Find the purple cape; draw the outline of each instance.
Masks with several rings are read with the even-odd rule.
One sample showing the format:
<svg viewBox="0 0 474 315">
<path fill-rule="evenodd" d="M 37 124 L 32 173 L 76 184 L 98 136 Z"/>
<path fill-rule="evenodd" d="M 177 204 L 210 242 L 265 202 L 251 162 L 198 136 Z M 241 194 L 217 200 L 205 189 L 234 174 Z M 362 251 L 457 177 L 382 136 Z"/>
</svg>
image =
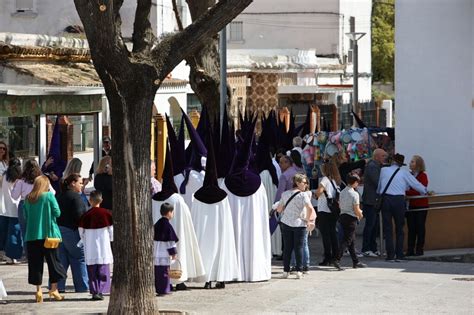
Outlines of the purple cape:
<svg viewBox="0 0 474 315">
<path fill-rule="evenodd" d="M 179 240 L 172 226 L 169 221 L 167 217 L 162 217 L 155 223 L 154 228 L 154 241 L 159 241 L 166 242 L 173 241 L 178 242 Z"/>
</svg>

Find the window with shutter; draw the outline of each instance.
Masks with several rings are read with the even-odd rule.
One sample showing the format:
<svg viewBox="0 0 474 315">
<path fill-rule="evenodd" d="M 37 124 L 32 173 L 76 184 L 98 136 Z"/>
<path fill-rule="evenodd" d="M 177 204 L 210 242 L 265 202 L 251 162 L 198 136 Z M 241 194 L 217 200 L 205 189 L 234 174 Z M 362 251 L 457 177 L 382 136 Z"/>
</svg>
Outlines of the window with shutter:
<svg viewBox="0 0 474 315">
<path fill-rule="evenodd" d="M 229 27 L 230 32 L 229 41 L 243 41 L 243 22 L 239 21 L 240 22 L 231 22 L 230 25 L 230 29 Z"/>
<path fill-rule="evenodd" d="M 16 0 L 16 11 L 18 12 L 22 12 L 35 11 L 35 0 Z"/>
</svg>

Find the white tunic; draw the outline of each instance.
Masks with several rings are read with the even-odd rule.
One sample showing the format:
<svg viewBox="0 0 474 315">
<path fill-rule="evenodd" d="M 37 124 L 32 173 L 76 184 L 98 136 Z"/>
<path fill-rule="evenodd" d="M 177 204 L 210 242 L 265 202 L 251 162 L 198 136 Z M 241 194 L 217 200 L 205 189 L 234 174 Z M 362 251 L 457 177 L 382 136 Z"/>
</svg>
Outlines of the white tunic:
<svg viewBox="0 0 474 315">
<path fill-rule="evenodd" d="M 260 173 L 260 177 L 265 188 L 266 193 L 268 202 L 268 210 L 270 213 L 272 204 L 276 194 L 277 188 L 274 184 L 271 176 L 269 170 L 265 170 Z M 272 255 L 278 255 L 278 256 L 282 255 L 282 237 L 281 232 L 279 224 L 271 236 L 271 247 Z"/>
<path fill-rule="evenodd" d="M 160 209 L 161 205 L 165 202 L 170 203 L 174 208 L 174 217 L 170 221 L 170 222 L 174 229 L 179 240 L 177 243 L 177 257 L 180 261 L 182 270 L 182 277 L 172 283 L 181 283 L 185 281 L 191 281 L 202 282 L 205 271 L 202 260 L 189 208 L 181 195 L 175 193 L 164 201 L 152 200 L 153 220 L 153 225 L 161 218 Z"/>
<path fill-rule="evenodd" d="M 3 176 L 0 194 L 0 216 L 3 216 L 17 218 L 18 216 L 18 205 L 20 201 L 20 198 L 14 199 L 12 197 L 12 192 L 14 185 L 14 183 L 9 182 L 6 180 L 6 176 Z"/>
<path fill-rule="evenodd" d="M 222 201 L 212 204 L 207 204 L 195 199 L 193 205 L 191 213 L 206 273 L 206 282 L 213 281 L 230 281 L 240 279 L 240 270 L 237 262 L 232 215 L 228 199 L 226 196 Z"/>
<path fill-rule="evenodd" d="M 171 263 L 171 258 L 168 249 L 175 248 L 177 243 L 174 241 L 169 241 L 165 242 L 161 241 L 154 241 L 154 265 L 157 266 L 169 266 Z"/>
<path fill-rule="evenodd" d="M 198 172 L 194 170 L 191 170 L 190 172 L 188 181 L 186 187 L 186 194 L 181 194 L 189 208 L 191 208 L 194 197 L 194 193 L 202 187 L 204 182 L 205 173 L 204 171 Z M 180 188 L 180 186 L 178 186 L 178 191 Z"/>
<path fill-rule="evenodd" d="M 235 241 L 236 245 L 237 257 L 241 274 L 239 281 L 262 281 L 271 279 L 271 246 L 269 225 L 267 196 L 262 183 L 259 188 L 253 195 L 245 197 L 240 197 L 233 194 L 227 188 L 224 183 L 222 188 L 227 192 L 232 213 Z"/>
<path fill-rule="evenodd" d="M 86 265 L 105 264 L 113 264 L 113 258 L 110 241 L 111 243 L 113 240 L 113 226 L 109 226 L 104 228 L 94 229 L 86 229 L 79 227 L 79 233 L 84 245 L 84 253 Z"/>
</svg>

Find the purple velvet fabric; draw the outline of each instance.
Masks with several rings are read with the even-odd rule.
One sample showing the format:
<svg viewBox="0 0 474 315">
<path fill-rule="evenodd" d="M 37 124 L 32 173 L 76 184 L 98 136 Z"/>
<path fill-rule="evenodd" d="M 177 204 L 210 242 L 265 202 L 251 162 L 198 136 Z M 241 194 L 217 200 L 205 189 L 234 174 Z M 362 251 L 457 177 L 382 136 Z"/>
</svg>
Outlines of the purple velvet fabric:
<svg viewBox="0 0 474 315">
<path fill-rule="evenodd" d="M 182 145 L 178 139 L 175 132 L 170 120 L 166 114 L 167 127 L 168 131 L 168 141 L 169 141 L 172 158 L 173 167 L 173 171 L 177 174 L 182 173 L 186 165 L 184 149 L 184 141 Z"/>
<path fill-rule="evenodd" d="M 164 217 L 161 217 L 154 225 L 154 241 L 159 241 L 166 242 L 173 241 L 178 242 L 179 240 L 168 218 Z"/>
<path fill-rule="evenodd" d="M 168 271 L 169 271 L 169 266 L 159 266 L 155 265 L 154 267 L 155 275 L 155 287 L 156 293 L 161 295 L 164 294 L 169 294 L 171 291 L 170 284 L 170 279 Z"/>
<path fill-rule="evenodd" d="M 110 271 L 110 264 L 96 264 L 94 265 L 87 265 L 87 271 L 89 280 L 89 290 L 92 295 L 99 294 L 110 293 L 111 282 Z"/>
<path fill-rule="evenodd" d="M 243 197 L 249 196 L 255 193 L 261 185 L 261 180 L 259 175 L 249 170 L 249 162 L 251 151 L 251 147 L 254 137 L 254 130 L 256 122 L 256 118 L 249 128 L 245 130 L 245 138 L 241 147 L 235 155 L 229 175 L 226 176 L 225 181 L 226 187 L 235 195 Z"/>
<path fill-rule="evenodd" d="M 212 134 L 210 128 L 207 131 L 207 152 L 206 171 L 203 185 L 200 189 L 195 192 L 194 197 L 195 198 L 200 201 L 207 204 L 213 204 L 222 201 L 228 194 L 218 186 L 216 165 L 215 161 L 215 157 L 213 145 L 213 139 Z"/>
<path fill-rule="evenodd" d="M 174 179 L 173 165 L 171 160 L 171 156 L 168 144 L 167 143 L 167 148 L 165 160 L 165 164 L 162 176 L 163 180 L 162 181 L 162 190 L 154 195 L 152 199 L 159 201 L 163 201 L 169 198 L 173 193 L 178 193 L 178 189 L 175 184 Z"/>
<path fill-rule="evenodd" d="M 197 132 L 188 116 L 187 116 L 182 109 L 183 118 L 185 122 L 191 141 L 190 146 L 186 150 L 186 158 L 189 154 L 189 159 L 187 162 L 187 167 L 185 170 L 185 178 L 183 182 L 180 187 L 179 191 L 182 195 L 186 193 L 186 186 L 188 182 L 189 178 L 189 174 L 191 170 L 199 171 L 203 170 L 201 163 L 201 156 L 207 156 L 207 151 L 205 146 L 201 138 Z"/>
</svg>

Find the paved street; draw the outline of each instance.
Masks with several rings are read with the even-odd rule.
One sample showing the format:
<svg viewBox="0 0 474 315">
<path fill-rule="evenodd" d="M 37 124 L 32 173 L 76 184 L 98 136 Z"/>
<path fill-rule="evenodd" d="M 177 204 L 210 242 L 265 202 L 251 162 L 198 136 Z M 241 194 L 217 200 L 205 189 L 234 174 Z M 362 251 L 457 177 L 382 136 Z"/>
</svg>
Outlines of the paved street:
<svg viewBox="0 0 474 315">
<path fill-rule="evenodd" d="M 424 314 L 474 314 L 474 265 L 466 263 L 454 263 L 423 261 L 408 261 L 400 263 L 388 263 L 381 259 L 363 259 L 370 268 L 356 270 L 348 268 L 340 272 L 329 267 L 319 268 L 313 267 L 309 274 L 302 280 L 296 280 L 293 275 L 288 279 L 279 279 L 282 270 L 278 261 L 274 262 L 272 281 L 257 283 L 240 283 L 228 284 L 225 290 L 203 290 L 201 284 L 190 284 L 191 290 L 176 292 L 169 296 L 159 298 L 161 310 L 176 310 L 199 314 L 207 313 L 220 314 L 238 313 L 245 314 L 266 313 L 270 314 L 285 313 L 301 314 L 342 313 L 366 314 L 371 313 Z M 106 311 L 108 298 L 102 302 L 91 302 L 88 294 L 66 293 L 66 301 L 60 302 L 45 301 L 41 306 L 33 302 L 33 287 L 27 284 L 27 264 L 12 266 L 1 264 L 0 273 L 9 294 L 7 305 L 0 305 L 0 313 L 49 313 L 98 313 Z M 313 257 L 312 265 L 321 258 L 320 239 L 315 238 L 311 240 Z M 350 262 L 346 256 L 342 266 L 349 266 Z M 73 288 L 69 277 L 68 288 Z"/>
</svg>

